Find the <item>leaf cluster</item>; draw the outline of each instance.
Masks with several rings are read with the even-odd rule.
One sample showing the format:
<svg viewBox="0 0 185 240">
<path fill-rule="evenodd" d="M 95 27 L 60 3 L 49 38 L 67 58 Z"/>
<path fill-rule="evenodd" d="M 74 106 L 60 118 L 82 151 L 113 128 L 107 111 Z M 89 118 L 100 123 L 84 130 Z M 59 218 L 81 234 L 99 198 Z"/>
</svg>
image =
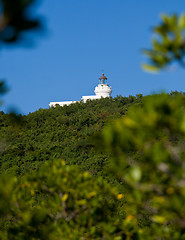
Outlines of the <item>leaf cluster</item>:
<svg viewBox="0 0 185 240">
<path fill-rule="evenodd" d="M 16 42 L 22 39 L 22 34 L 27 31 L 32 30 L 41 29 L 41 24 L 39 19 L 32 16 L 31 13 L 30 9 L 33 4 L 36 0 L 1 0 L 0 3 L 1 14 L 0 23 L 0 41 L 4 43 L 11 43 Z"/>
<path fill-rule="evenodd" d="M 162 17 L 162 23 L 157 26 L 153 28 L 154 37 L 152 43 L 152 49 L 150 50 L 145 50 L 143 51 L 145 55 L 149 58 L 149 64 L 143 64 L 143 68 L 148 71 L 158 71 L 165 68 L 174 62 L 177 62 L 184 67 L 185 66 L 184 62 L 185 48 L 185 15 L 183 14 L 179 16 L 175 15 L 168 16 L 168 15 L 163 14 Z"/>
<path fill-rule="evenodd" d="M 0 200 L 1 225 L 0 236 L 2 240 L 14 239 L 20 240 L 26 239 L 30 240 L 43 239 L 100 239 L 125 239 L 125 235 L 121 228 L 122 226 L 121 219 L 118 215 L 117 209 L 122 199 L 115 188 L 113 188 L 101 178 L 94 178 L 87 172 L 83 172 L 76 166 L 65 166 L 65 161 L 51 161 L 43 165 L 37 173 L 26 174 L 20 183 L 16 177 L 8 176 L 1 177 Z"/>
</svg>

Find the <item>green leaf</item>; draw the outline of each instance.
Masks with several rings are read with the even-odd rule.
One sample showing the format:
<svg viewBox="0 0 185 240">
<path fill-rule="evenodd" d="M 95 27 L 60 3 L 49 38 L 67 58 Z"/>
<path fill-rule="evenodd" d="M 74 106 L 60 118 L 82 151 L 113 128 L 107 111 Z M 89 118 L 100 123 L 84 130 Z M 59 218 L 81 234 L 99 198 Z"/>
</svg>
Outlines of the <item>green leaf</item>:
<svg viewBox="0 0 185 240">
<path fill-rule="evenodd" d="M 160 68 L 155 66 L 146 64 L 142 64 L 143 71 L 144 70 L 148 72 L 156 73 L 160 71 Z"/>
<path fill-rule="evenodd" d="M 133 179 L 135 180 L 133 181 L 139 182 L 141 180 L 142 174 L 140 167 L 136 166 L 135 166 L 131 168 L 130 174 L 132 178 Z"/>
<path fill-rule="evenodd" d="M 185 15 L 183 14 L 181 14 L 178 20 L 178 26 L 183 29 L 184 27 L 185 29 Z"/>
</svg>

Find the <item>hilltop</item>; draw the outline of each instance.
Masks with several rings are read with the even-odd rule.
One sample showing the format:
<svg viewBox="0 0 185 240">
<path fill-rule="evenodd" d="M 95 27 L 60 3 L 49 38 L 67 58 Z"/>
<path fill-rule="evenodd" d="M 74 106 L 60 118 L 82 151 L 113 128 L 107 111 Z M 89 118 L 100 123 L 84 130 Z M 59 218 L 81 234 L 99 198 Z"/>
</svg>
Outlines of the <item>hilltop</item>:
<svg viewBox="0 0 185 240">
<path fill-rule="evenodd" d="M 101 173 L 103 167 L 109 160 L 109 156 L 102 151 L 96 151 L 92 140 L 92 136 L 101 131 L 104 125 L 109 123 L 115 119 L 125 115 L 130 106 L 142 103 L 142 95 L 137 95 L 137 97 L 132 96 L 126 97 L 117 96 L 116 98 L 106 98 L 98 100 L 89 101 L 86 103 L 80 102 L 62 107 L 58 106 L 54 108 L 46 109 L 40 109 L 37 111 L 24 116 L 15 116 L 11 114 L 0 113 L 0 130 L 1 142 L 0 169 L 1 173 L 13 173 L 17 175 L 23 175 L 27 172 L 38 169 L 45 161 L 51 161 L 55 159 L 61 159 L 65 160 L 67 164 L 78 164 L 82 169 L 89 170 L 94 174 Z"/>
</svg>

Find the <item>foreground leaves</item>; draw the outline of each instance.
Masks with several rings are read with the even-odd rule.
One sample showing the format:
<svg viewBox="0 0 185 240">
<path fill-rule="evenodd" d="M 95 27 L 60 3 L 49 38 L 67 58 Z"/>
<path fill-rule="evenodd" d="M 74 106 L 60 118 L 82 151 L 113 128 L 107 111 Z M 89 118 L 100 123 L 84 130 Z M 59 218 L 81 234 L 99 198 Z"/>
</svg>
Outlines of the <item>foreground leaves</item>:
<svg viewBox="0 0 185 240">
<path fill-rule="evenodd" d="M 0 42 L 7 43 L 11 43 L 16 42 L 22 39 L 22 34 L 27 31 L 30 30 L 41 29 L 41 24 L 39 19 L 32 16 L 31 17 L 30 9 L 33 4 L 36 1 L 32 0 L 0 0 L 1 15 L 0 18 Z"/>
<path fill-rule="evenodd" d="M 171 64 L 175 62 L 179 63 L 181 66 L 185 67 L 184 57 L 185 55 L 185 15 L 183 14 L 179 16 L 175 15 L 168 16 L 164 14 L 162 16 L 162 22 L 158 26 L 154 27 L 153 32 L 155 35 L 152 42 L 152 49 L 150 50 L 145 50 L 143 51 L 145 55 L 149 58 L 149 63 L 147 64 L 143 64 L 143 68 L 147 71 L 154 72 L 156 72 L 167 67 Z"/>
<path fill-rule="evenodd" d="M 64 161 L 56 161 L 45 164 L 38 173 L 34 173 L 25 177 L 20 183 L 17 178 L 7 177 L 1 178 L 0 185 L 0 211 L 2 228 L 0 234 L 0 239 L 14 239 L 18 240 L 29 239 L 86 239 L 121 239 L 126 235 L 122 230 L 122 223 L 121 219 L 118 215 L 118 207 L 124 199 L 118 194 L 117 190 L 113 188 L 100 178 L 95 179 L 87 172 L 81 172 L 77 166 L 65 166 Z"/>
<path fill-rule="evenodd" d="M 144 99 L 143 106 L 130 108 L 127 117 L 118 120 L 112 125 L 105 128 L 101 141 L 106 149 L 112 154 L 112 164 L 110 170 L 120 181 L 126 182 L 128 186 L 126 196 L 126 200 L 128 204 L 126 208 L 127 214 L 127 219 L 131 222 L 131 226 L 136 229 L 139 235 L 139 239 L 185 239 L 185 204 L 185 151 L 185 121 L 184 96 L 170 96 L 165 94 L 149 96 Z"/>
</svg>

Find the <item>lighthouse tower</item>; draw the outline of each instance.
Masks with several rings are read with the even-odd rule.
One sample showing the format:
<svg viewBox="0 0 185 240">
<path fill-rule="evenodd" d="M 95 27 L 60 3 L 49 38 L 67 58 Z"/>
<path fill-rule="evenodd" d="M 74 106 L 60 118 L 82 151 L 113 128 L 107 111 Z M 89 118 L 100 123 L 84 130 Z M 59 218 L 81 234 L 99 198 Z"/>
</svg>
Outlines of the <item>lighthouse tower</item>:
<svg viewBox="0 0 185 240">
<path fill-rule="evenodd" d="M 84 96 L 83 95 L 82 99 L 85 103 L 87 100 L 99 99 L 102 98 L 110 97 L 112 92 L 112 90 L 107 83 L 107 78 L 103 73 L 102 75 L 99 79 L 99 83 L 98 86 L 96 86 L 94 91 L 96 95 Z"/>
<path fill-rule="evenodd" d="M 101 97 L 99 98 L 104 97 L 102 98 L 110 97 L 112 92 L 112 90 L 107 83 L 107 78 L 103 73 L 102 75 L 99 79 L 99 83 L 97 87 L 96 86 L 94 93 L 95 91 L 95 93 L 98 98 Z"/>
</svg>

